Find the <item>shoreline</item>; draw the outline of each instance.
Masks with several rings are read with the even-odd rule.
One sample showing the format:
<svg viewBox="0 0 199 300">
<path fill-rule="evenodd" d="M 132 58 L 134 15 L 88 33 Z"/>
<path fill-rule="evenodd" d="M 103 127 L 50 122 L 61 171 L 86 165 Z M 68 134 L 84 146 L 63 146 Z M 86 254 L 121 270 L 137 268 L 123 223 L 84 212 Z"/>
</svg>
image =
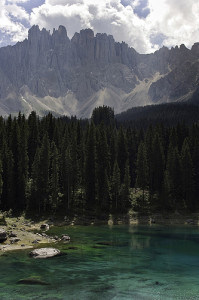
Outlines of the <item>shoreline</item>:
<svg viewBox="0 0 199 300">
<path fill-rule="evenodd" d="M 190 214 L 184 215 L 178 213 L 165 215 L 161 214 L 141 215 L 136 214 L 135 212 L 125 215 L 110 216 L 108 220 L 92 218 L 78 218 L 78 217 L 70 219 L 69 218 L 62 220 L 59 218 L 50 223 L 50 226 L 94 226 L 107 225 L 111 226 L 120 225 L 150 225 L 163 225 L 167 226 L 172 225 L 199 226 L 199 213 Z M 1 255 L 8 251 L 22 250 L 42 247 L 44 245 L 52 244 L 58 241 L 52 237 L 47 235 L 44 230 L 41 230 L 40 226 L 50 222 L 46 220 L 35 222 L 21 216 L 19 217 L 5 217 L 6 225 L 0 225 L 0 229 L 5 230 L 8 235 L 7 240 L 0 244 L 0 255 Z M 17 237 L 16 242 L 13 237 L 8 237 L 13 234 Z M 35 230 L 41 233 L 34 233 Z"/>
<path fill-rule="evenodd" d="M 35 222 L 28 220 L 21 216 L 21 217 L 14 218 L 16 217 L 5 217 L 6 225 L 0 225 L 0 229 L 5 230 L 8 236 L 7 240 L 1 243 L 0 244 L 0 255 L 8 251 L 20 250 L 36 248 L 37 247 L 44 244 L 50 244 L 56 242 L 53 238 L 46 235 L 44 230 L 43 229 L 42 234 L 34 233 L 34 231 L 41 231 L 40 227 L 44 222 L 45 221 Z"/>
</svg>

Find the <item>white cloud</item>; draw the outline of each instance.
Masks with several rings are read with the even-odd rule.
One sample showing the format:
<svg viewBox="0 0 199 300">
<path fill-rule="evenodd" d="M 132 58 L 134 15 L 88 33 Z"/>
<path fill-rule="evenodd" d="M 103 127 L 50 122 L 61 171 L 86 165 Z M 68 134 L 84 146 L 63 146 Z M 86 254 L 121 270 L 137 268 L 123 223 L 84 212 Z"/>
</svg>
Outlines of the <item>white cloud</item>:
<svg viewBox="0 0 199 300">
<path fill-rule="evenodd" d="M 45 4 L 32 10 L 30 21 L 32 25 L 37 24 L 42 28 L 44 27 L 51 30 L 55 27 L 57 28 L 60 24 L 65 26 L 68 32 L 69 37 L 72 37 L 75 32 L 88 27 L 93 29 L 95 33 L 100 32 L 105 32 L 109 34 L 112 34 L 117 41 L 125 41 L 140 51 L 147 51 L 152 50 L 145 37 L 144 25 L 144 21 L 135 14 L 131 6 L 124 7 L 119 0 L 102 0 L 98 1 L 88 0 L 80 0 L 76 1 L 72 0 L 46 0 Z"/>
<path fill-rule="evenodd" d="M 27 1 L 28 0 L 17 0 L 9 1 L 1 0 L 0 5 L 0 29 L 1 33 L 5 35 L 7 37 L 3 39 L 5 40 L 6 39 L 11 42 L 16 42 L 24 39 L 27 35 L 27 28 L 22 24 L 22 20 L 30 21 L 29 20 L 29 16 L 24 9 L 15 3 L 19 3 Z"/>
<path fill-rule="evenodd" d="M 183 43 L 190 48 L 192 44 L 198 40 L 199 26 L 199 20 L 198 16 L 199 10 L 199 4 L 194 0 L 180 0 L 149 0 L 150 13 L 146 19 L 146 22 L 149 26 L 149 32 L 154 33 L 162 33 L 165 37 L 164 44 L 169 47 L 179 44 Z"/>
<path fill-rule="evenodd" d="M 21 7 L 16 5 L 17 4 L 12 4 L 10 5 L 6 5 L 6 10 L 8 13 L 9 14 L 14 17 L 18 20 L 29 20 L 29 16 L 27 12 Z"/>
<path fill-rule="evenodd" d="M 199 31 L 199 2 L 195 0 L 147 0 L 117 0 L 45 0 L 45 3 L 33 9 L 30 15 L 23 9 L 23 4 L 28 3 L 30 4 L 32 0 L 1 0 L 0 7 L 0 30 L 10 36 L 11 41 L 21 40 L 27 36 L 27 32 L 28 22 L 31 25 L 38 24 L 41 28 L 45 28 L 49 30 L 56 28 L 60 25 L 64 25 L 68 32 L 69 37 L 72 37 L 74 33 L 88 27 L 93 29 L 95 33 L 100 32 L 105 32 L 108 34 L 112 34 L 117 41 L 124 41 L 141 53 L 151 52 L 157 49 L 163 44 L 169 47 L 183 43 L 189 48 L 193 43 L 198 41 Z M 147 16 L 143 18 L 139 17 L 139 10 L 144 10 L 147 9 Z"/>
<path fill-rule="evenodd" d="M 150 12 L 146 18 L 141 19 L 133 10 L 142 5 L 143 0 L 126 1 L 127 5 L 122 5 L 120 0 L 102 0 L 98 1 L 84 0 L 46 0 L 45 4 L 33 10 L 30 20 L 31 24 L 37 24 L 48 29 L 52 30 L 53 27 L 57 27 L 61 24 L 66 27 L 70 37 L 77 31 L 83 28 L 90 27 L 96 32 L 105 32 L 113 35 L 117 41 L 126 41 L 129 45 L 134 47 L 138 51 L 143 53 L 153 51 L 159 48 L 160 45 L 152 43 L 155 40 L 159 41 L 158 36 L 164 37 L 163 44 L 169 47 L 178 44 L 184 43 L 189 47 L 197 40 L 199 25 L 198 17 L 199 7 L 195 0 L 148 0 L 148 8 Z M 146 6 L 147 1 L 144 1 Z"/>
<path fill-rule="evenodd" d="M 6 3 L 9 4 L 17 4 L 29 2 L 31 0 L 7 0 Z"/>
</svg>

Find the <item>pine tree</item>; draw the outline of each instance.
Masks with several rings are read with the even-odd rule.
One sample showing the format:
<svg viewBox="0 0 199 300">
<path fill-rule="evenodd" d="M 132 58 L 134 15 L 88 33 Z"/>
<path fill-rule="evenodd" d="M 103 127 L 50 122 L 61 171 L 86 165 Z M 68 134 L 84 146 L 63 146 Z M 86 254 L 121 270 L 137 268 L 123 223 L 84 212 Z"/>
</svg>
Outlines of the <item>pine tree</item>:
<svg viewBox="0 0 199 300">
<path fill-rule="evenodd" d="M 71 138 L 70 147 L 70 153 L 71 165 L 72 163 L 70 178 L 71 178 L 71 182 L 72 202 L 72 206 L 74 207 L 76 203 L 75 204 L 76 197 L 76 193 L 78 189 L 78 185 L 80 180 L 80 174 L 78 156 L 78 151 L 77 140 L 76 129 L 76 125 L 73 129 L 73 133 Z"/>
<path fill-rule="evenodd" d="M 160 196 L 162 188 L 164 179 L 165 160 L 162 144 L 161 142 L 158 134 L 156 134 L 153 139 L 152 144 L 151 166 L 150 174 L 151 184 L 150 188 L 152 193 L 158 192 Z"/>
<path fill-rule="evenodd" d="M 136 176 L 136 164 L 137 146 L 137 142 L 135 134 L 135 133 L 136 132 L 129 128 L 127 131 L 127 142 L 129 157 L 129 169 L 130 181 L 130 185 L 132 188 L 135 184 Z"/>
<path fill-rule="evenodd" d="M 42 200 L 41 198 L 39 186 L 40 184 L 39 179 L 40 181 L 40 148 L 38 147 L 36 151 L 36 152 L 32 166 L 31 174 L 30 187 L 30 194 L 27 208 L 29 212 L 36 212 L 41 213 L 42 209 Z"/>
<path fill-rule="evenodd" d="M 14 181 L 13 174 L 14 161 L 12 152 L 11 151 L 7 145 L 7 143 L 4 143 L 2 153 L 2 173 L 3 187 L 1 199 L 1 208 L 4 210 L 14 209 L 15 205 L 13 190 Z"/>
<path fill-rule="evenodd" d="M 146 150 L 144 142 L 141 142 L 138 149 L 137 160 L 136 167 L 137 165 L 136 174 L 137 174 L 136 181 L 136 186 L 142 190 L 143 194 L 143 201 L 144 199 L 144 190 L 147 189 L 149 180 L 148 174 L 149 174 L 147 157 Z"/>
<path fill-rule="evenodd" d="M 197 134 L 195 132 L 194 137 L 193 143 L 192 158 L 194 171 L 193 174 L 194 188 L 194 192 L 193 209 L 197 209 L 199 207 L 198 204 L 197 198 L 199 193 L 199 138 L 197 138 Z"/>
<path fill-rule="evenodd" d="M 108 213 L 109 211 L 109 191 L 108 174 L 110 173 L 109 154 L 107 140 L 104 125 L 102 125 L 98 128 L 96 136 L 97 143 L 96 152 L 96 190 L 97 202 L 98 212 L 103 211 Z"/>
<path fill-rule="evenodd" d="M 121 184 L 120 181 L 120 172 L 119 167 L 117 161 L 115 161 L 113 169 L 113 172 L 110 184 L 110 189 L 111 205 L 111 212 L 114 213 L 114 212 L 118 211 L 119 205 Z"/>
<path fill-rule="evenodd" d="M 18 168 L 18 172 L 17 176 L 18 176 L 17 180 L 18 190 L 17 189 L 18 197 L 18 204 L 17 204 L 19 209 L 22 210 L 26 209 L 27 201 L 26 196 L 28 177 L 29 162 L 27 148 L 28 131 L 26 122 L 25 117 L 20 115 L 18 120 L 20 127 L 20 131 L 19 150 L 17 161 Z"/>
<path fill-rule="evenodd" d="M 113 170 L 115 162 L 117 159 L 117 134 L 116 129 L 112 130 L 111 130 L 109 134 L 110 134 L 110 144 L 109 148 L 110 156 L 110 176 L 113 172 Z"/>
<path fill-rule="evenodd" d="M 126 136 L 123 128 L 121 127 L 120 127 L 118 135 L 118 156 L 117 154 L 118 165 L 120 169 L 121 181 L 122 183 L 124 180 L 125 168 L 125 164 L 128 159 L 128 152 Z"/>
<path fill-rule="evenodd" d="M 91 119 L 94 124 L 97 125 L 101 124 L 102 122 L 106 125 L 113 125 L 114 123 L 114 112 L 113 108 L 106 106 L 102 106 L 95 108 L 92 113 Z"/>
<path fill-rule="evenodd" d="M 59 166 L 58 164 L 59 160 L 59 156 L 57 148 L 54 142 L 52 142 L 51 151 L 51 162 L 50 179 L 50 183 L 49 181 L 50 187 L 49 199 L 50 201 L 50 206 L 53 211 L 55 211 L 58 209 L 59 205 L 60 195 L 59 176 Z"/>
<path fill-rule="evenodd" d="M 121 205 L 121 210 L 126 213 L 130 207 L 131 204 L 130 199 L 130 182 L 129 167 L 129 163 L 130 162 L 126 161 L 125 168 L 124 182 L 121 187 L 120 195 L 121 201 L 120 199 Z"/>
<path fill-rule="evenodd" d="M 169 192 L 172 201 L 171 206 L 174 209 L 180 209 L 184 208 L 184 204 L 182 202 L 182 178 L 181 176 L 182 172 L 182 168 L 180 156 L 177 147 L 173 148 L 172 144 L 170 144 L 169 147 L 167 158 L 167 165 L 166 169 L 168 176 L 170 190 Z"/>
<path fill-rule="evenodd" d="M 90 127 L 89 125 L 88 135 L 86 143 L 85 156 L 85 196 L 88 208 L 89 208 L 94 210 L 96 206 L 96 138 L 95 127 L 93 123 L 91 123 Z"/>
<path fill-rule="evenodd" d="M 171 200 L 171 192 L 170 179 L 169 172 L 167 171 L 164 172 L 164 177 L 163 190 L 161 196 L 162 197 L 161 206 L 162 210 L 164 210 L 164 209 L 168 211 L 172 209 Z"/>
<path fill-rule="evenodd" d="M 31 112 L 31 113 L 28 118 L 28 149 L 29 167 L 29 171 L 31 171 L 31 168 L 33 163 L 37 148 L 39 144 L 39 134 L 38 121 L 37 116 L 35 112 Z"/>
<path fill-rule="evenodd" d="M 11 150 L 13 154 L 13 160 L 14 158 L 13 167 L 13 196 L 14 202 L 13 209 L 15 209 L 19 210 L 23 209 L 20 204 L 21 199 L 20 198 L 20 190 L 18 185 L 18 181 L 21 175 L 20 168 L 19 170 L 20 146 L 20 129 L 16 119 L 15 117 L 13 120 L 11 135 L 10 139 L 11 149 Z"/>
<path fill-rule="evenodd" d="M 39 213 L 45 212 L 50 209 L 49 204 L 49 178 L 50 156 L 50 148 L 48 136 L 46 133 L 43 138 L 41 147 L 40 149 L 38 148 L 36 152 L 33 164 L 32 171 L 32 188 L 31 203 L 29 203 L 29 207 L 35 208 Z"/>
<path fill-rule="evenodd" d="M 190 151 L 189 144 L 187 138 L 184 141 L 182 148 L 181 154 L 182 168 L 182 190 L 184 201 L 185 199 L 186 206 L 191 208 L 192 210 L 194 207 L 193 200 L 194 190 L 193 171 L 193 166 Z"/>
</svg>

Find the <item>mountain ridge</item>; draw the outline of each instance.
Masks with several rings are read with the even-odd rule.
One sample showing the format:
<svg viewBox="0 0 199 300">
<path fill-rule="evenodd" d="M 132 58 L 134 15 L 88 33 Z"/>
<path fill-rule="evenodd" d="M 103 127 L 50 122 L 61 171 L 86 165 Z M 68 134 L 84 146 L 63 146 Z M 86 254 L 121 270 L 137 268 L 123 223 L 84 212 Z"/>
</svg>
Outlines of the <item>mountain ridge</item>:
<svg viewBox="0 0 199 300">
<path fill-rule="evenodd" d="M 116 114 L 133 107 L 167 102 L 186 101 L 197 91 L 199 83 L 199 43 L 195 43 L 190 50 L 183 45 L 170 49 L 164 47 L 151 54 L 139 54 L 135 49 L 131 48 L 124 42 L 115 42 L 113 36 L 99 33 L 95 35 L 91 29 L 85 29 L 76 34 L 70 39 L 67 35 L 66 27 L 60 25 L 58 29 L 54 29 L 52 34 L 45 29 L 40 30 L 36 24 L 29 30 L 28 39 L 11 46 L 0 48 L 0 115 L 17 114 L 19 110 L 28 115 L 34 109 L 40 116 L 48 111 L 62 115 L 76 115 L 80 117 L 89 117 L 94 107 L 101 105 L 107 105 L 114 107 Z"/>
</svg>

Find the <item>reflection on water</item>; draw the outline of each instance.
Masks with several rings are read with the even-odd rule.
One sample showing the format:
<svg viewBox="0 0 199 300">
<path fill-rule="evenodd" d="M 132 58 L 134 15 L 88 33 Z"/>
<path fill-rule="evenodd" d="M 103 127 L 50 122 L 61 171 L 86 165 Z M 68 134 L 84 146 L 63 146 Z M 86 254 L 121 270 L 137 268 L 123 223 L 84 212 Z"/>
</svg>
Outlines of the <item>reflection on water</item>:
<svg viewBox="0 0 199 300">
<path fill-rule="evenodd" d="M 125 299 L 144 299 L 148 300 L 157 299 L 199 299 L 199 286 L 198 282 L 199 274 L 199 231 L 197 227 L 176 227 L 170 226 L 164 227 L 154 226 L 103 226 L 99 227 L 91 226 L 85 227 L 79 226 L 60 228 L 51 228 L 51 234 L 60 235 L 67 232 L 71 237 L 71 244 L 57 244 L 57 246 L 68 255 L 45 260 L 36 260 L 29 258 L 28 251 L 9 253 L 0 257 L 0 300 L 31 299 L 43 299 L 47 300 L 74 299 L 112 299 L 116 300 Z M 32 278 L 44 281 L 50 285 L 18 285 L 18 280 L 26 278 Z"/>
</svg>

